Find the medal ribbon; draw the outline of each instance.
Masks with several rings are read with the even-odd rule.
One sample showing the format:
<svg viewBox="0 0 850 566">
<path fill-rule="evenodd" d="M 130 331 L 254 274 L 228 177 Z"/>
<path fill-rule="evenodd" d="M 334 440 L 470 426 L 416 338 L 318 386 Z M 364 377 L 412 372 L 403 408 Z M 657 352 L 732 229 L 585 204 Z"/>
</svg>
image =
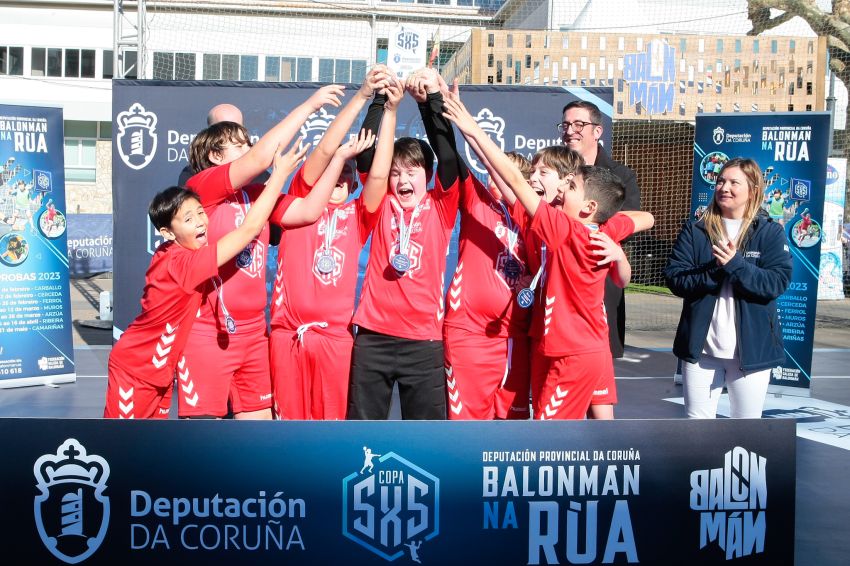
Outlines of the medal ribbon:
<svg viewBox="0 0 850 566">
<path fill-rule="evenodd" d="M 496 200 L 505 216 L 505 222 L 508 232 L 507 238 L 508 242 L 507 247 L 508 257 L 514 256 L 518 240 L 518 229 L 514 223 L 504 203 L 500 200 Z"/>
<path fill-rule="evenodd" d="M 337 228 L 338 216 L 339 208 L 335 209 L 326 226 L 326 230 L 324 236 L 324 248 L 327 253 L 330 253 L 332 245 L 335 235 Z"/>
<path fill-rule="evenodd" d="M 405 210 L 393 199 L 392 203 L 399 213 L 398 227 L 399 229 L 399 254 L 407 254 L 409 249 L 412 234 L 412 230 L 415 220 L 422 208 L 422 203 L 418 204 L 414 209 L 411 215 L 409 225 L 405 225 L 403 215 Z"/>
</svg>

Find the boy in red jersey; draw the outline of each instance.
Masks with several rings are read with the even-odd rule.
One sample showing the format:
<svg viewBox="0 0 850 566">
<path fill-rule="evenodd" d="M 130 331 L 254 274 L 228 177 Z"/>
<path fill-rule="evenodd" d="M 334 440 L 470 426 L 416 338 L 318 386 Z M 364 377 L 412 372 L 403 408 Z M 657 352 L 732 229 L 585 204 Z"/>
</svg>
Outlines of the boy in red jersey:
<svg viewBox="0 0 850 566">
<path fill-rule="evenodd" d="M 446 102 L 446 116 L 466 135 L 475 139 L 483 153 L 525 210 L 531 232 L 541 239 L 547 246 L 547 278 L 543 288 L 544 305 L 543 334 L 534 356 L 539 359 L 540 372 L 532 370 L 532 400 L 535 419 L 580 419 L 586 416 L 594 389 L 613 375 L 613 363 L 608 342 L 608 332 L 603 303 L 604 281 L 608 271 L 621 285 L 631 270 L 621 264 L 622 256 L 612 255 L 608 245 L 622 240 L 634 232 L 651 228 L 654 219 L 649 213 L 633 211 L 616 213 L 624 197 L 624 187 L 615 175 L 601 168 L 582 166 L 575 175 L 558 175 L 558 192 L 550 207 L 524 179 L 519 171 L 479 127 L 457 98 Z M 593 247 L 600 237 L 606 256 L 601 261 Z M 595 231 L 605 235 L 591 236 Z"/>
<path fill-rule="evenodd" d="M 364 222 L 359 199 L 346 204 L 348 197 L 356 188 L 354 169 L 348 159 L 363 149 L 364 136 L 371 135 L 370 147 L 374 142 L 374 134 L 361 132 L 360 145 L 351 145 L 340 153 L 340 144 L 360 111 L 376 90 L 386 87 L 391 76 L 385 66 L 378 65 L 368 73 L 362 86 L 335 118 L 290 185 L 289 195 L 305 195 L 321 184 L 333 186 L 331 199 L 318 222 L 286 233 L 278 258 L 278 268 L 272 301 L 271 369 L 276 416 L 286 419 L 345 419 L 352 338 L 350 327 L 360 250 L 368 237 L 370 229 Z"/>
<path fill-rule="evenodd" d="M 330 201 L 317 223 L 284 232 L 278 258 L 278 268 L 273 292 L 270 345 L 275 414 L 280 419 L 309 419 L 342 420 L 346 413 L 352 345 L 351 318 L 354 307 L 359 255 L 372 229 L 362 208 L 362 198 L 347 201 L 356 188 L 355 171 L 351 158 L 375 143 L 375 133 L 362 131 L 356 143 L 339 147 L 360 111 L 376 90 L 386 88 L 394 80 L 385 66 L 378 65 L 371 70 L 358 91 L 335 118 L 290 185 L 289 195 L 302 196 L 327 185 L 334 187 Z M 400 84 L 395 90 L 399 100 L 403 93 Z"/>
<path fill-rule="evenodd" d="M 517 294 L 529 273 L 526 249 L 519 227 L 511 218 L 508 204 L 503 200 L 496 176 L 491 174 L 487 189 L 474 175 L 470 175 L 461 189 L 460 205 L 461 217 L 458 264 L 448 292 L 446 318 L 444 327 L 445 369 L 447 388 L 448 418 L 454 420 L 528 419 L 529 415 L 529 384 L 528 329 L 531 311 L 517 303 Z M 519 154 L 511 153 L 510 157 L 527 178 L 531 172 L 531 164 Z"/>
<path fill-rule="evenodd" d="M 363 129 L 372 129 L 384 114 L 373 165 L 369 151 L 358 157 L 358 170 L 369 173 L 362 202 L 367 212 L 377 215 L 373 232 L 370 256 L 359 305 L 353 320 L 358 327 L 352 358 L 352 369 L 347 418 L 354 419 L 388 419 L 393 386 L 398 383 L 402 417 L 406 419 L 446 419 L 446 406 L 442 335 L 445 258 L 457 214 L 459 185 L 465 182 L 468 172 L 457 152 L 452 125 L 441 115 L 443 100 L 436 71 L 424 68 L 408 78 L 407 88 L 417 102 L 429 141 L 438 157 L 435 186 L 432 191 L 425 191 L 433 171 L 433 153 L 428 144 L 414 138 L 401 138 L 391 145 L 396 121 L 395 107 L 384 107 L 385 97 L 378 95 L 367 113 Z M 381 190 L 370 191 L 371 186 L 377 186 Z"/>
<path fill-rule="evenodd" d="M 197 194 L 180 187 L 171 187 L 155 196 L 149 208 L 150 220 L 166 241 L 156 249 L 147 273 L 141 313 L 123 334 L 110 353 L 108 365 L 108 381 L 104 418 L 167 418 L 170 410 L 175 368 L 183 361 L 181 356 L 201 301 L 203 284 L 247 245 L 264 227 L 286 179 L 306 154 L 294 144 L 287 153 L 277 152 L 274 163 L 275 169 L 266 186 L 241 224 L 216 242 L 210 241 L 208 235 L 208 220 Z"/>
<path fill-rule="evenodd" d="M 178 408 L 180 417 L 205 418 L 221 418 L 232 412 L 236 419 L 270 419 L 272 402 L 267 325 L 265 315 L 266 300 L 265 269 L 269 237 L 268 226 L 207 284 L 205 297 L 184 354 L 186 362 L 178 371 L 180 390 Z M 209 216 L 210 239 L 214 240 L 240 224 L 253 204 L 261 185 L 249 185 L 269 164 L 272 144 L 291 140 L 305 120 L 324 105 L 339 106 L 343 87 L 330 85 L 318 90 L 263 136 L 251 147 L 246 129 L 232 122 L 219 122 L 200 132 L 192 142 L 190 159 L 194 170 L 199 172 L 187 181 L 187 187 L 197 192 Z M 278 207 L 270 217 L 270 222 L 288 228 L 309 224 L 318 219 L 330 195 L 331 187 L 292 202 L 292 207 Z"/>
</svg>

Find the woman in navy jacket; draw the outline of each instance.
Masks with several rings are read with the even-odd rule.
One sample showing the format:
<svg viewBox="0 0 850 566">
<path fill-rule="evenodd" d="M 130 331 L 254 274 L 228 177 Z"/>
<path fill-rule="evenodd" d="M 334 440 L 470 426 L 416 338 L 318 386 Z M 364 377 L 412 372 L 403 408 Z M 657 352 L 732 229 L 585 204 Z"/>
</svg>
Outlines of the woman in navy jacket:
<svg viewBox="0 0 850 566">
<path fill-rule="evenodd" d="M 788 288 L 792 271 L 792 262 L 784 228 L 759 211 L 763 196 L 763 174 L 757 163 L 751 159 L 734 158 L 725 164 L 718 177 L 713 200 L 701 219 L 687 223 L 679 235 L 669 258 L 665 273 L 669 288 L 684 301 L 673 349 L 675 355 L 682 360 L 685 407 L 689 418 L 715 418 L 719 398 L 724 386 L 728 389 L 732 418 L 760 418 L 772 368 L 784 363 L 785 357 L 775 300 Z"/>
</svg>

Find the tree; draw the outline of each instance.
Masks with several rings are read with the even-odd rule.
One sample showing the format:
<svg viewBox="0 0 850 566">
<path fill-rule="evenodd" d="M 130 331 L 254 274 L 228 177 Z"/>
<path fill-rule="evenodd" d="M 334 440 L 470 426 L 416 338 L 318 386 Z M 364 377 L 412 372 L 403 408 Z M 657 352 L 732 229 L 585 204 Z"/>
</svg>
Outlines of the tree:
<svg viewBox="0 0 850 566">
<path fill-rule="evenodd" d="M 802 18 L 816 34 L 827 38 L 827 49 L 829 57 L 829 68 L 842 83 L 850 90 L 850 0 L 832 0 L 832 8 L 830 12 L 817 5 L 817 0 L 748 0 L 748 16 L 753 26 L 747 35 L 758 35 L 796 17 Z M 850 162 L 850 127 L 843 130 L 833 130 L 833 144 Z M 771 18 L 771 9 L 784 12 Z M 850 120 L 850 100 L 848 100 L 847 116 Z"/>
</svg>

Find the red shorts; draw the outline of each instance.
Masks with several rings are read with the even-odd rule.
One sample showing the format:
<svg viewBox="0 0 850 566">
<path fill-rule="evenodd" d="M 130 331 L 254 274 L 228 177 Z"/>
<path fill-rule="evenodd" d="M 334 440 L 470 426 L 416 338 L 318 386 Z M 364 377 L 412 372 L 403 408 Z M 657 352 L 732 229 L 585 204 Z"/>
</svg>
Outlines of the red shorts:
<svg viewBox="0 0 850 566">
<path fill-rule="evenodd" d="M 605 383 L 609 379 L 613 381 L 613 361 L 609 350 L 554 358 L 544 356 L 535 348 L 532 353 L 532 401 L 534 418 L 542 420 L 555 419 L 584 419 L 591 403 L 594 390 L 601 383 Z"/>
<path fill-rule="evenodd" d="M 612 405 L 617 404 L 618 400 L 614 372 L 613 371 L 604 373 L 601 377 L 594 390 L 591 401 L 591 405 Z"/>
<path fill-rule="evenodd" d="M 271 336 L 271 361 L 275 411 L 277 418 L 289 420 L 342 420 L 346 418 L 353 338 L 350 334 L 344 338 L 331 337 L 309 329 L 304 332 L 300 341 L 295 331 L 275 327 Z"/>
<path fill-rule="evenodd" d="M 178 417 L 225 417 L 228 413 L 228 400 L 233 414 L 270 409 L 272 402 L 269 362 L 268 336 L 263 327 L 255 331 L 238 329 L 235 334 L 205 335 L 192 333 L 177 368 L 179 390 L 178 399 Z"/>
<path fill-rule="evenodd" d="M 491 337 L 452 327 L 444 327 L 444 347 L 448 418 L 454 420 L 529 419 L 529 343 L 527 337 L 507 338 Z"/>
<path fill-rule="evenodd" d="M 110 358 L 108 365 L 108 380 L 104 418 L 135 419 L 168 419 L 170 410 L 174 384 L 173 379 L 167 386 L 157 387 L 145 381 L 137 375 L 126 371 L 116 366 Z"/>
</svg>

